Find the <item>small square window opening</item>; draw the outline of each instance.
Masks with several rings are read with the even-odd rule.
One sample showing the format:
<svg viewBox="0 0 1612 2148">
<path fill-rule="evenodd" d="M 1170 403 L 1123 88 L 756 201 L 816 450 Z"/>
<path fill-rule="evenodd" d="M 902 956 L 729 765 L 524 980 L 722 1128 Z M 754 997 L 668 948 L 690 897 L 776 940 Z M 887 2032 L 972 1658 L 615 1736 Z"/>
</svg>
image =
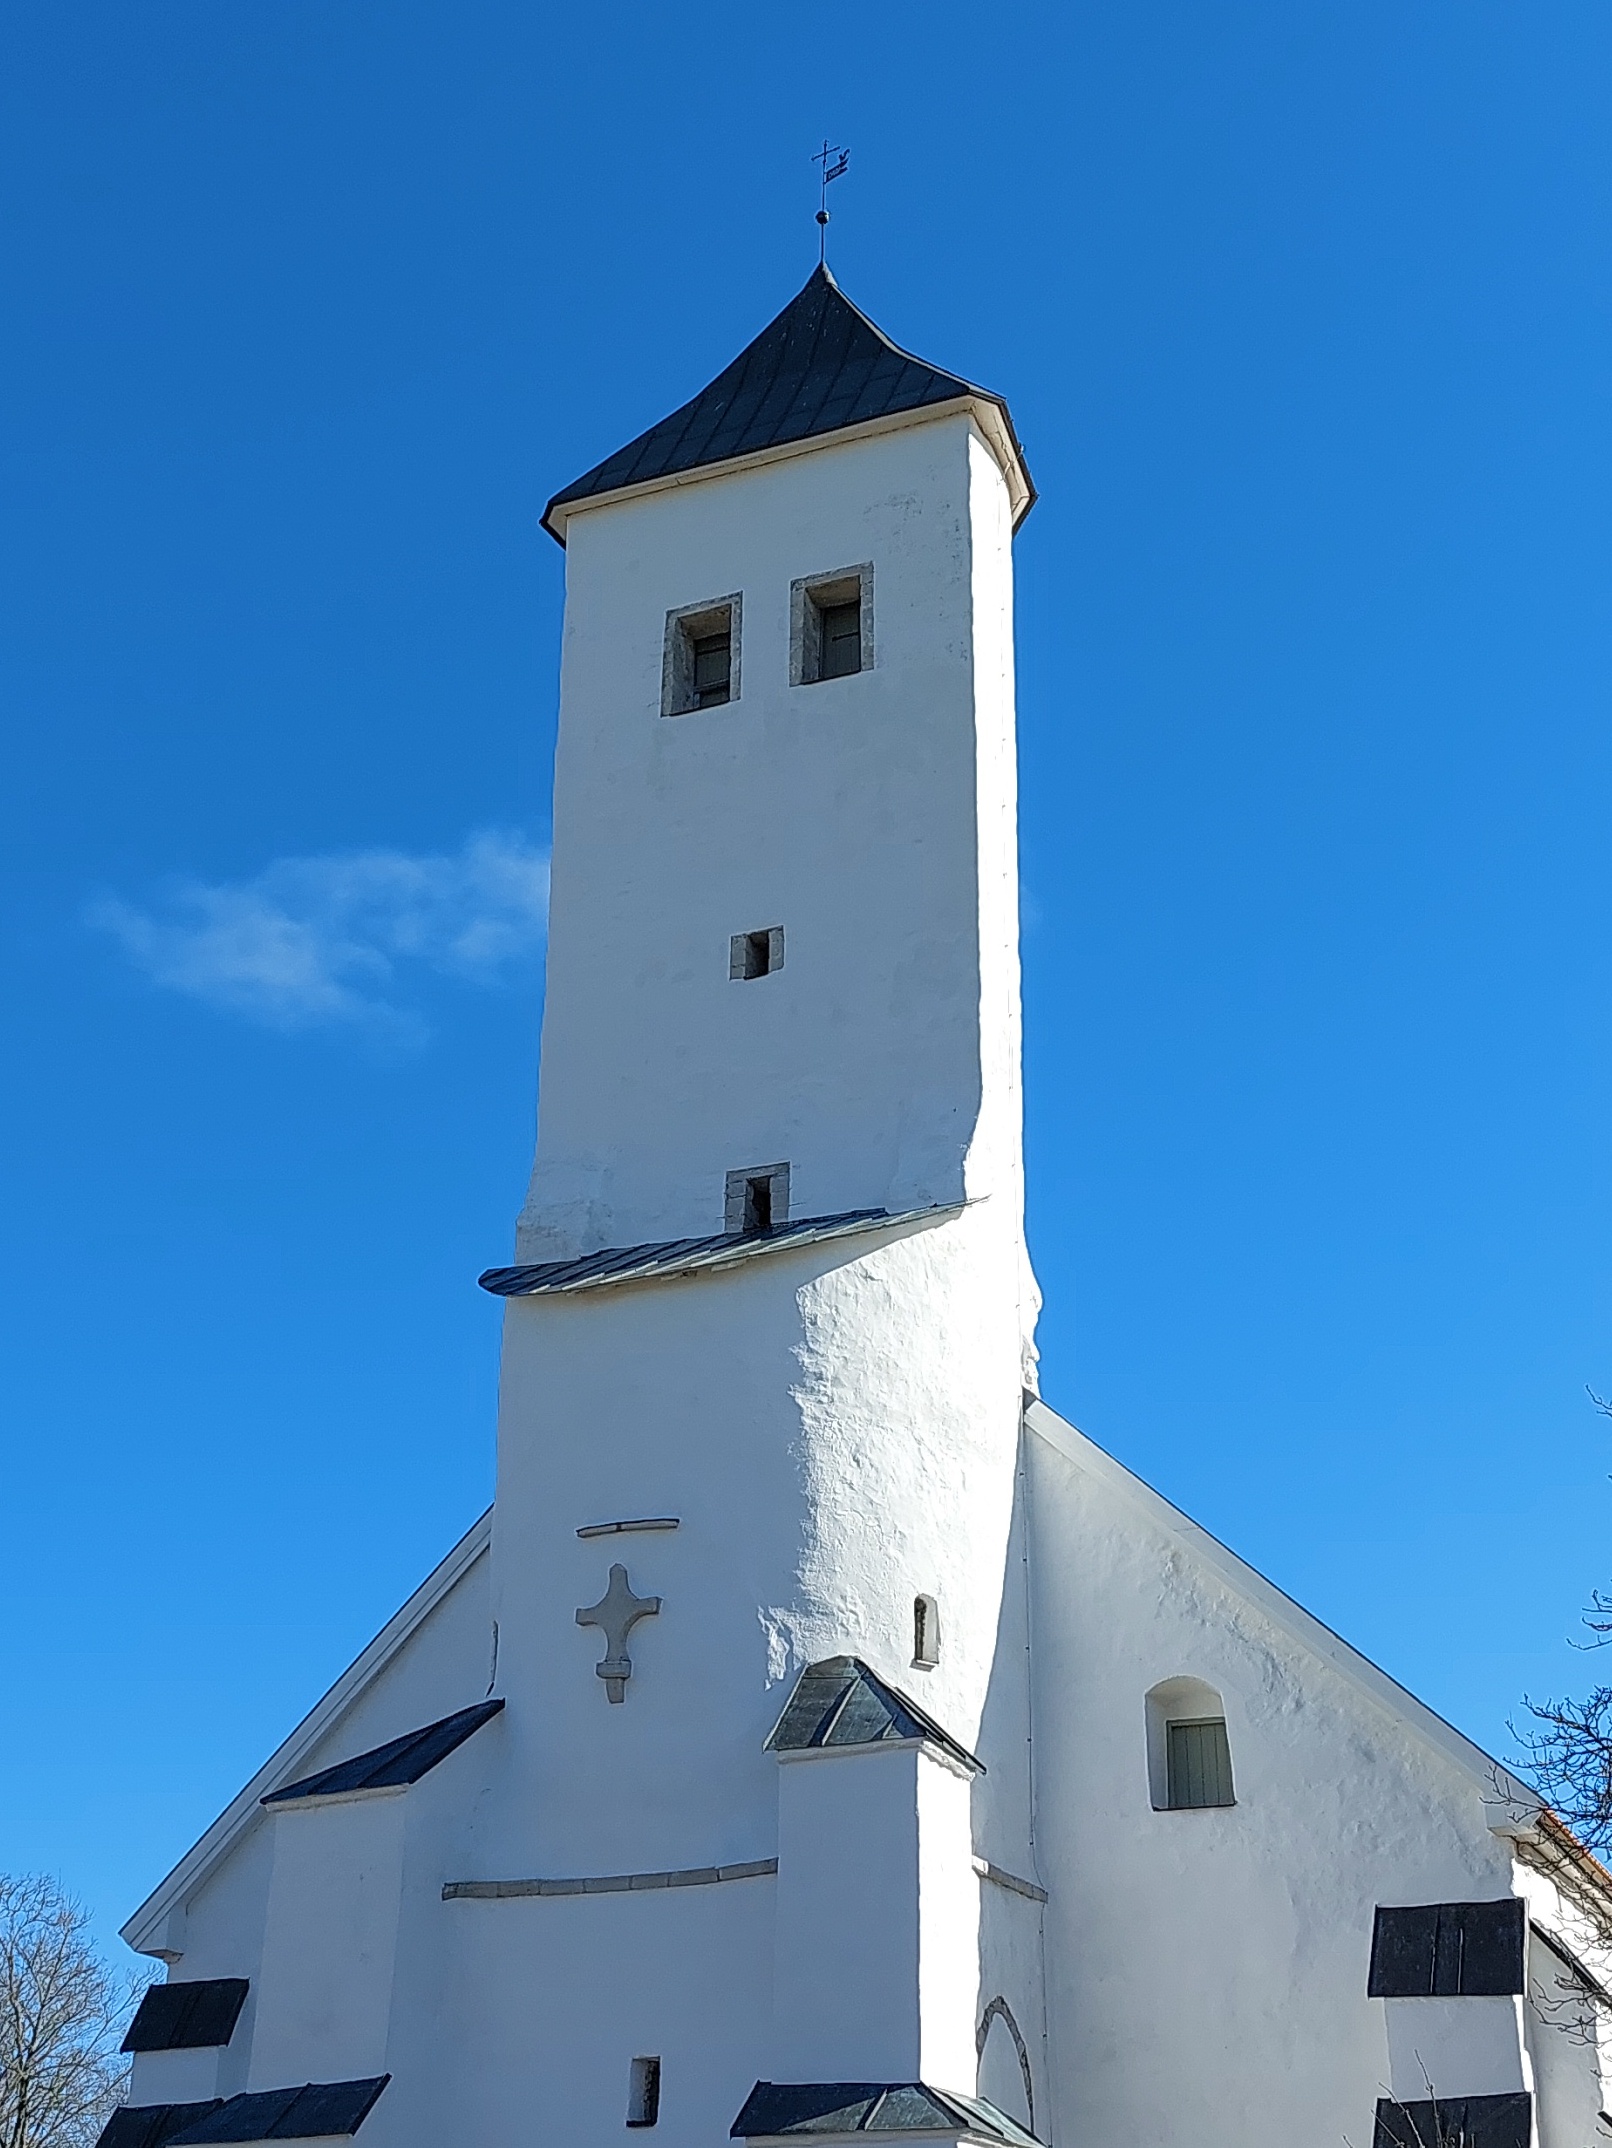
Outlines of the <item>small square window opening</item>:
<svg viewBox="0 0 1612 2148">
<path fill-rule="evenodd" d="M 722 705 L 738 697 L 741 597 L 734 596 L 674 611 L 667 615 L 662 682 L 662 714 L 668 717 Z"/>
<path fill-rule="evenodd" d="M 783 927 L 773 927 L 733 935 L 730 944 L 730 980 L 749 981 L 772 974 L 783 967 L 784 939 Z"/>
<path fill-rule="evenodd" d="M 631 2061 L 626 2125 L 630 2128 L 654 2127 L 658 2122 L 660 2095 L 661 2061 L 660 2056 L 636 2057 Z"/>
<path fill-rule="evenodd" d="M 789 1197 L 789 1165 L 778 1164 L 729 1172 L 726 1176 L 724 1229 L 731 1234 L 762 1236 L 788 1221 Z"/>
<path fill-rule="evenodd" d="M 864 564 L 835 574 L 803 579 L 792 584 L 791 629 L 791 682 L 796 686 L 852 676 L 872 666 L 872 566 Z"/>
</svg>

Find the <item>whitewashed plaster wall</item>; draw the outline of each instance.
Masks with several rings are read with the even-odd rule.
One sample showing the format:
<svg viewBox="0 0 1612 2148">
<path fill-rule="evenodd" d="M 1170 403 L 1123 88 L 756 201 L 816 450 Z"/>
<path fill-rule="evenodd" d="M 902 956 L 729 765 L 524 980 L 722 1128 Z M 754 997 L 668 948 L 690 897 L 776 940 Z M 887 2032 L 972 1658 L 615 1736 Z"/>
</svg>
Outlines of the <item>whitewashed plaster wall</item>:
<svg viewBox="0 0 1612 2148">
<path fill-rule="evenodd" d="M 1490 1828 L 1482 1785 L 1414 1729 L 1414 1703 L 1396 1717 L 1234 1586 L 1120 1469 L 1040 1409 L 1031 1411 L 1036 1734 L 1041 1867 L 1048 1886 L 1048 1983 L 1055 2139 L 1169 2142 L 1187 2122 L 1205 2148 L 1241 2148 L 1249 2139 L 1370 2140 L 1375 2100 L 1391 2086 L 1385 2002 L 1365 1997 L 1375 1904 L 1494 1898 L 1512 1891 L 1512 1844 Z M 1223 1695 L 1238 1802 L 1228 1810 L 1154 1811 L 1147 1781 L 1143 1695 L 1163 1678 L 1201 1678 Z M 1426 2089 L 1394 2079 L 1394 2094 Z"/>
<path fill-rule="evenodd" d="M 409 1790 L 402 1787 L 335 1799 L 299 1800 L 270 1812 L 273 1864 L 261 1951 L 249 2088 L 271 2088 L 304 2079 L 331 2081 L 372 2076 L 386 2069 L 403 1875 L 403 1849 Z"/>
<path fill-rule="evenodd" d="M 421 2048 L 447 2062 L 417 2070 L 399 2101 L 411 2148 L 451 2141 L 493 2148 L 521 2140 L 603 2145 L 623 2138 L 631 2059 L 649 2054 L 663 2058 L 661 2118 L 653 2138 L 659 2148 L 706 2148 L 722 2140 L 757 2076 L 771 2035 L 774 1881 L 760 1878 L 707 1887 L 578 1897 L 463 1900 L 439 1905 L 429 1938 L 436 1955 L 435 2002 L 413 2018 Z M 370 2148 L 370 2120 L 360 2139 Z"/>
<path fill-rule="evenodd" d="M 988 1770 L 972 1785 L 973 1842 L 978 1857 L 1035 1888 L 1043 1884 L 1036 1843 L 1030 1679 L 1028 1482 L 1022 1448 L 997 1631 L 996 1649 L 976 1751 Z M 980 1888 L 978 2021 L 1001 2002 L 988 2027 L 977 2080 L 978 2092 L 1034 2131 L 1046 2108 L 1047 2068 L 1042 1906 L 1020 1891 L 983 1879 Z M 1019 2053 L 1000 2011 L 1005 2007 L 1024 2044 L 1033 2087 L 1026 2093 Z M 928 1689 L 915 1683 L 911 1689 L 923 1701 Z"/>
<path fill-rule="evenodd" d="M 773 2029 L 765 2077 L 783 2080 L 920 2080 L 972 2094 L 976 2077 L 974 2037 L 978 2006 L 979 1886 L 971 1861 L 970 1773 L 919 1744 L 784 1754 L 778 1767 L 779 1847 Z"/>
<path fill-rule="evenodd" d="M 1596 1918 L 1552 1874 L 1520 1861 L 1515 1884 L 1525 1900 L 1532 1926 L 1527 1959 L 1529 1991 L 1524 2021 L 1537 2101 L 1540 2148 L 1573 2148 L 1597 2138 L 1596 2120 L 1612 2098 L 1612 2030 L 1605 2003 L 1594 1994 L 1612 1985 L 1612 1951 Z M 1548 1945 L 1542 1933 L 1556 1938 L 1560 1951 Z"/>
<path fill-rule="evenodd" d="M 509 1697 L 511 1769 L 526 1794 L 508 1805 L 505 1856 L 533 1869 L 580 1872 L 703 1864 L 771 1853 L 776 1793 L 762 1743 L 800 1666 L 829 1654 L 858 1653 L 893 1684 L 910 1689 L 963 1744 L 978 1739 L 993 1671 L 1008 1558 L 1018 1424 L 1017 1307 L 1012 1266 L 991 1261 L 996 1232 L 985 1204 L 929 1226 L 763 1256 L 719 1277 L 513 1304 L 506 1333 L 499 1498 L 495 1535 L 501 1690 Z M 604 1644 L 573 1615 L 601 1595 L 613 1560 L 624 1560 L 637 1593 L 662 1596 L 662 1613 L 634 1628 L 634 1672 L 623 1707 L 609 1707 L 593 1668 Z M 941 1603 L 942 1661 L 927 1675 L 912 1670 L 912 1599 L 923 1591 Z M 577 1542 L 579 1524 L 645 1513 L 680 1517 L 676 1532 Z"/>
<path fill-rule="evenodd" d="M 278 1821 L 252 1798 L 226 1850 L 208 1868 L 163 1930 L 183 1937 L 183 1951 L 169 1975 L 186 1981 L 244 1976 L 251 1987 L 231 2041 L 221 2052 L 142 2054 L 135 2060 L 132 2100 L 158 2102 L 237 2093 L 267 2080 L 261 2065 L 253 2069 Z M 489 1562 L 485 1554 L 474 1559 L 413 1629 L 407 1640 L 279 1780 L 304 1776 L 422 1726 L 483 1696 L 489 1669 Z M 408 1794 L 419 1803 L 449 1787 L 449 1778 L 442 1772 Z M 297 2078 L 310 2078 L 311 2054 Z"/>
<path fill-rule="evenodd" d="M 1576 2148 L 1604 2136 L 1597 2122 L 1608 2101 L 1603 2069 L 1604 2002 L 1599 2001 L 1537 1933 L 1531 1933 L 1528 1954 L 1527 2042 L 1536 2097 L 1540 2148 Z"/>
</svg>

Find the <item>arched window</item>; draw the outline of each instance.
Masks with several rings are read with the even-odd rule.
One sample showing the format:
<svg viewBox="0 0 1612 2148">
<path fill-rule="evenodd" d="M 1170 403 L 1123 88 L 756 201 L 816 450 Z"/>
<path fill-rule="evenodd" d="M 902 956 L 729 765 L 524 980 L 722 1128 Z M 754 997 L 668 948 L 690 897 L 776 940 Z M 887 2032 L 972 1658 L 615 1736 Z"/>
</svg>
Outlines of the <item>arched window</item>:
<svg viewBox="0 0 1612 2148">
<path fill-rule="evenodd" d="M 1155 1685 L 1146 1696 L 1147 1761 L 1151 1802 L 1156 1810 L 1184 1810 L 1228 1807 L 1236 1803 L 1223 1701 L 1215 1688 L 1191 1677 L 1177 1677 Z"/>
<path fill-rule="evenodd" d="M 933 1668 L 938 1663 L 940 1642 L 938 1604 L 933 1596 L 922 1594 L 915 1597 L 913 1627 L 914 1637 L 913 1666 L 920 1668 Z"/>
<path fill-rule="evenodd" d="M 1034 2134 L 1035 2124 L 1034 2086 L 1030 2059 L 1024 2038 L 1005 1998 L 999 1995 L 991 1999 L 980 2020 L 976 2036 L 978 2068 L 976 2092 Z"/>
</svg>

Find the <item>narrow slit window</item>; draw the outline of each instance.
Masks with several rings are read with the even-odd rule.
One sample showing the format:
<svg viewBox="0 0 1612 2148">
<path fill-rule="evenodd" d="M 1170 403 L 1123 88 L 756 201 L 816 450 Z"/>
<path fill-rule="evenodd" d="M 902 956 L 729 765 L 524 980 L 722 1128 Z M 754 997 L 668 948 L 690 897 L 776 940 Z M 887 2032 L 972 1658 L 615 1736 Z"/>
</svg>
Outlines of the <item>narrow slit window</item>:
<svg viewBox="0 0 1612 2148">
<path fill-rule="evenodd" d="M 733 935 L 730 944 L 730 979 L 748 981 L 767 976 L 783 968 L 784 936 L 782 927 L 773 927 Z"/>
<path fill-rule="evenodd" d="M 633 2057 L 630 2069 L 628 2108 L 626 2124 L 629 2128 L 648 2128 L 658 2124 L 661 2076 L 661 2060 L 659 2056 Z"/>
<path fill-rule="evenodd" d="M 724 1229 L 731 1234 L 761 1237 L 788 1221 L 789 1199 L 789 1165 L 781 1164 L 729 1172 L 726 1180 Z"/>
<path fill-rule="evenodd" d="M 1172 1810 L 1224 1807 L 1234 1805 L 1230 1752 L 1224 1718 L 1193 1719 L 1167 1723 L 1167 1805 Z"/>
<path fill-rule="evenodd" d="M 914 1641 L 913 1664 L 915 1668 L 932 1669 L 939 1663 L 939 1622 L 938 1603 L 932 1595 L 920 1594 L 914 1599 Z"/>
</svg>

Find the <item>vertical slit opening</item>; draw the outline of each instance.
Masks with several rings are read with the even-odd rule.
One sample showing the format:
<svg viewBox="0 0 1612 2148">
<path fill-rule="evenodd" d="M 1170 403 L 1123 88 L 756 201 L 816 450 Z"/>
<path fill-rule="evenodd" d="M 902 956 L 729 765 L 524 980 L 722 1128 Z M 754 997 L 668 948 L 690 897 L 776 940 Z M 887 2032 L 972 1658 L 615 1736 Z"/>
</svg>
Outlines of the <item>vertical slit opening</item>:
<svg viewBox="0 0 1612 2148">
<path fill-rule="evenodd" d="M 660 2094 L 661 2060 L 659 2056 L 633 2057 L 630 2069 L 628 2109 L 626 2123 L 629 2128 L 654 2127 L 658 2121 Z"/>
</svg>

